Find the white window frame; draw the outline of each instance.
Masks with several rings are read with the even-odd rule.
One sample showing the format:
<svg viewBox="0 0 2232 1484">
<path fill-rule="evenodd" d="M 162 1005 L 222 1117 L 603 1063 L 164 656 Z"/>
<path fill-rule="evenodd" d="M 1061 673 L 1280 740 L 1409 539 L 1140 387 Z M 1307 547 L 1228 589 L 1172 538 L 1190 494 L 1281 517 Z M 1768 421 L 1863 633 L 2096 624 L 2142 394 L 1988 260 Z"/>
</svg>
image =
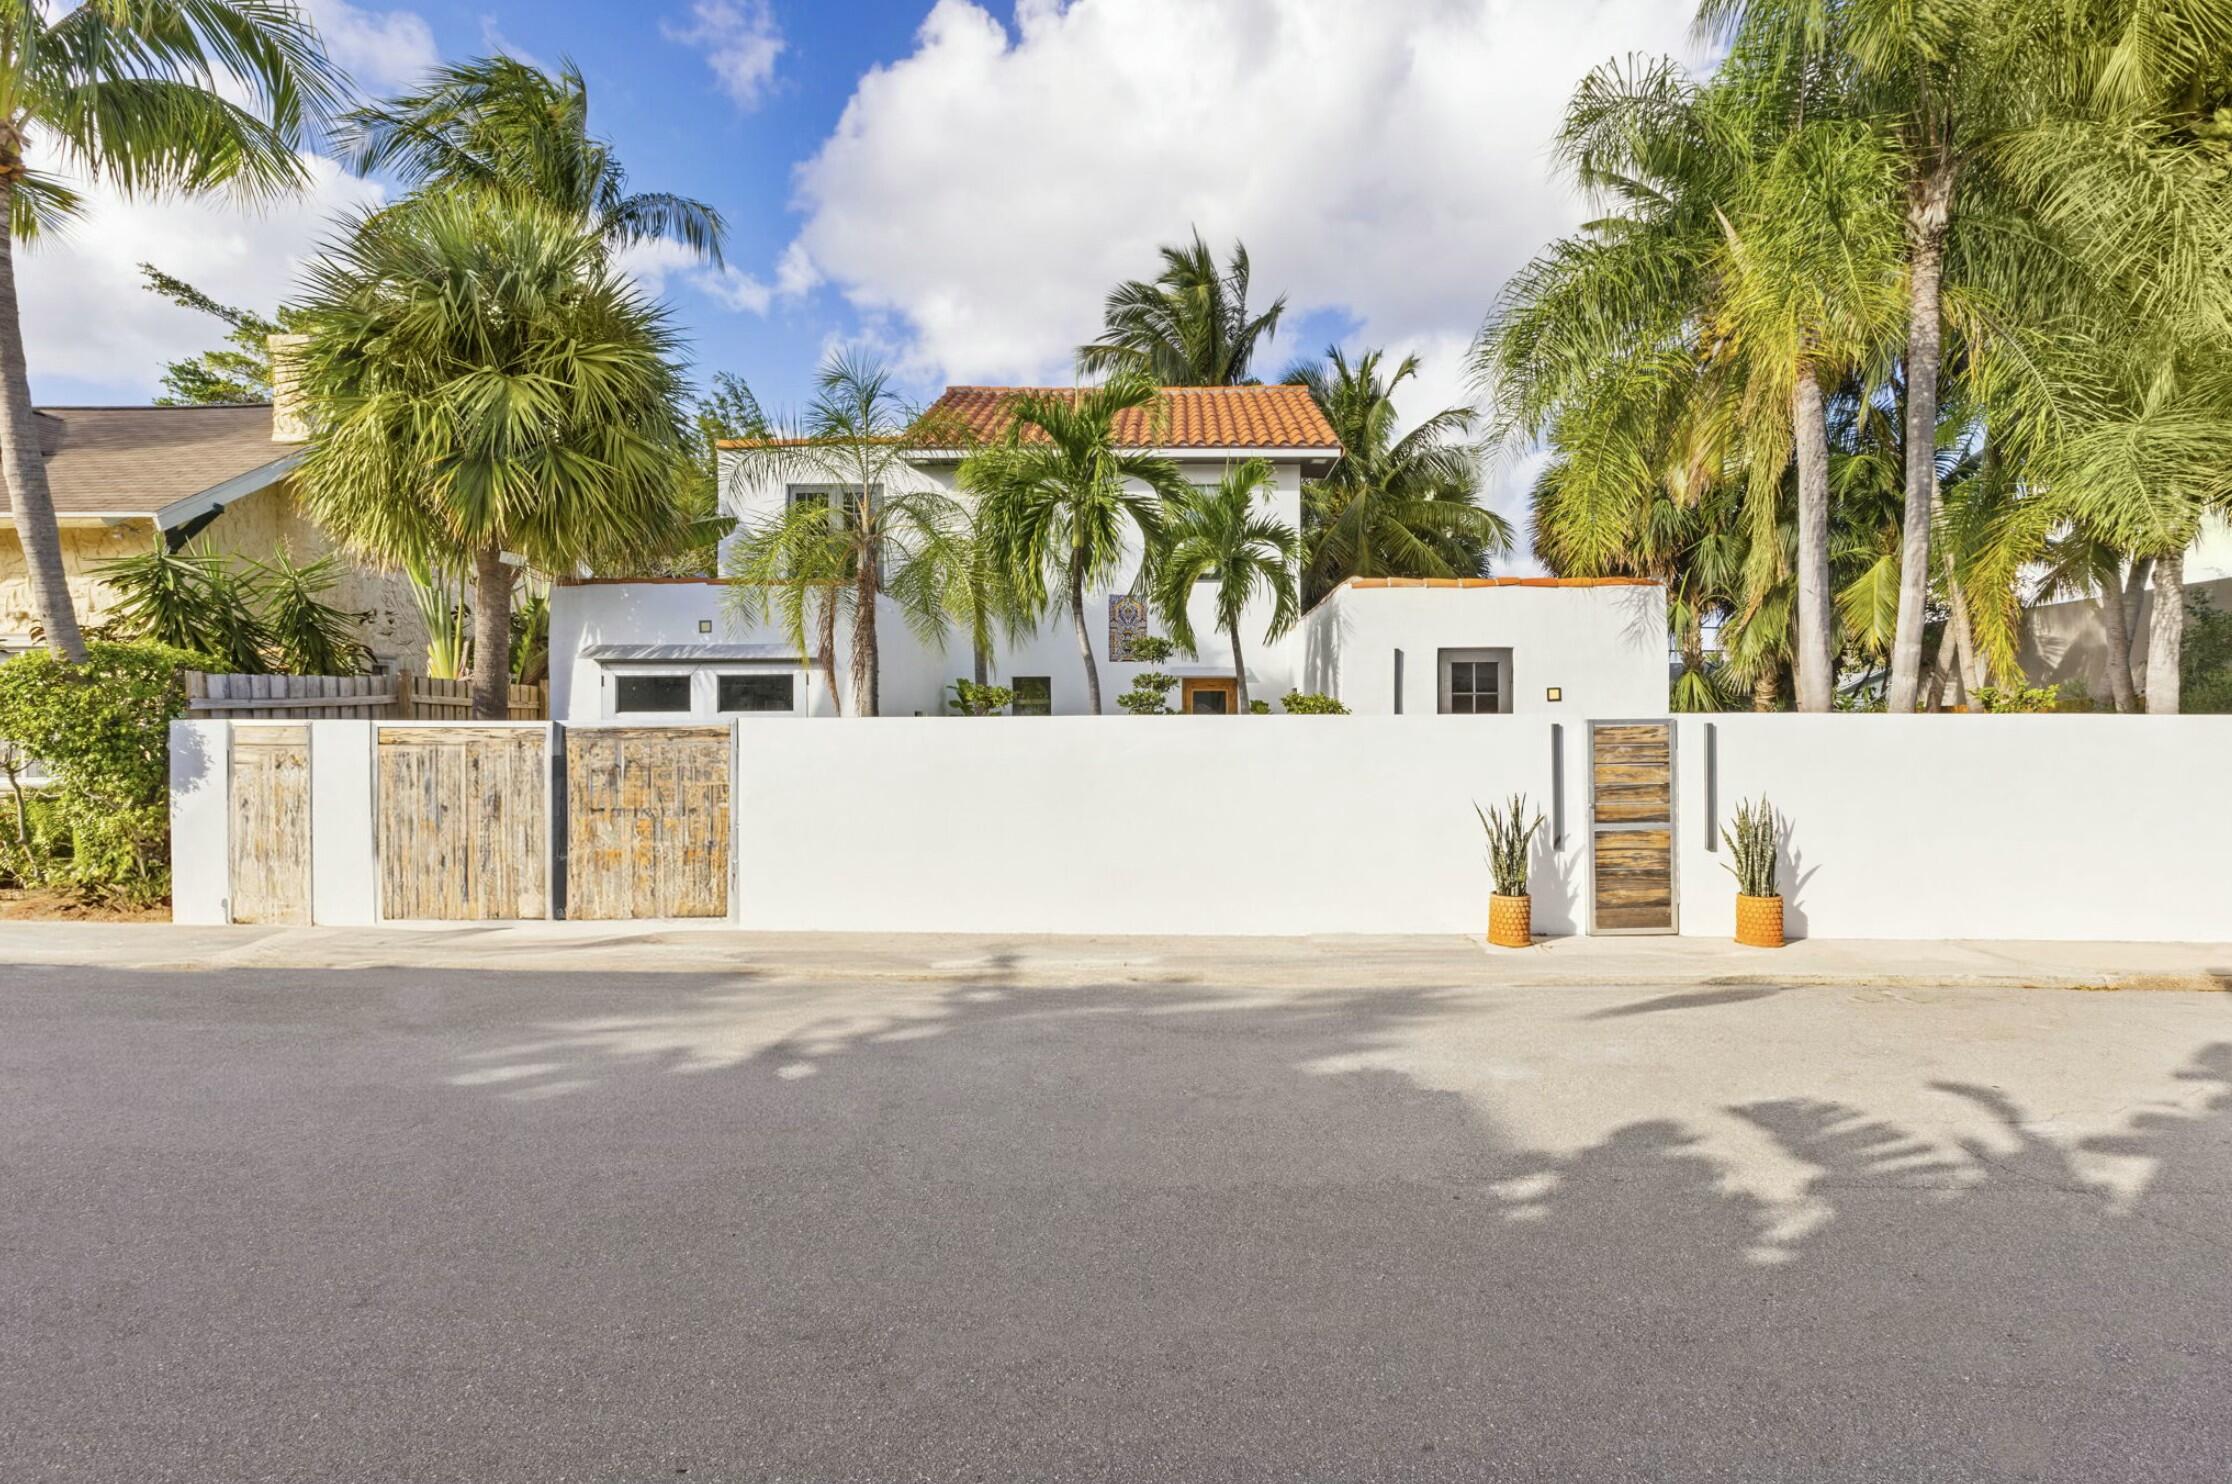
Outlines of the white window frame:
<svg viewBox="0 0 2232 1484">
<path fill-rule="evenodd" d="M 806 715 L 808 675 L 796 665 L 769 664 L 756 666 L 722 665 L 705 669 L 710 678 L 712 716 L 716 719 L 797 716 Z M 791 706 L 784 710 L 747 710 L 731 711 L 721 708 L 720 685 L 724 678 L 779 678 L 787 679 L 791 685 Z"/>
<path fill-rule="evenodd" d="M 696 677 L 700 667 L 686 665 L 604 666 L 603 674 L 608 685 L 604 690 L 604 713 L 608 719 L 644 719 L 648 720 L 695 719 L 701 714 L 701 702 Z M 629 710 L 621 708 L 619 681 L 623 678 L 677 677 L 686 678 L 689 690 L 689 705 L 681 711 L 655 710 Z"/>
</svg>

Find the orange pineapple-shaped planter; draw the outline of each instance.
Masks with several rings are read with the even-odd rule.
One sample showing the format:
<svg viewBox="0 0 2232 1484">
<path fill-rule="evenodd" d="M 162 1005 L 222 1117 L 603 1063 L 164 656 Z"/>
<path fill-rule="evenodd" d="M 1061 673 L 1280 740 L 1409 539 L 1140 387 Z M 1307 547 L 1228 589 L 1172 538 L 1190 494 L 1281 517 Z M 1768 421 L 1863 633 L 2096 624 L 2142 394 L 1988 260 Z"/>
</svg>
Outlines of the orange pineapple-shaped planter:
<svg viewBox="0 0 2232 1484">
<path fill-rule="evenodd" d="M 1742 945 L 1763 948 L 1780 948 L 1785 946 L 1783 899 L 1779 896 L 1753 896 L 1739 893 L 1736 904 L 1736 942 Z"/>
<path fill-rule="evenodd" d="M 1531 897 L 1527 895 L 1509 896 L 1492 893 L 1489 920 L 1489 942 L 1495 946 L 1509 948 L 1526 948 L 1531 946 Z"/>
</svg>

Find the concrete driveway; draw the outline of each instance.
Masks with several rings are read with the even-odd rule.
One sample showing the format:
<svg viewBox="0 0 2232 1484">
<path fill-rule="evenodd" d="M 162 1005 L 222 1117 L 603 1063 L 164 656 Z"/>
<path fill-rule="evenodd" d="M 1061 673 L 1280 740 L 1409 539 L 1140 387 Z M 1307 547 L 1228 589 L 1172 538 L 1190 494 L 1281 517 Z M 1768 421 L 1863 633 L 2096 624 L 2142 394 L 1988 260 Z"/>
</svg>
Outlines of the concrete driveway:
<svg viewBox="0 0 2232 1484">
<path fill-rule="evenodd" d="M 692 973 L 231 970 L 207 974 L 0 966 L 0 1480 L 849 1480 L 856 1479 L 2224 1480 L 2232 1451 L 2232 998 L 2210 994 L 1728 986 L 1508 989 L 1472 976 L 1150 976 L 1037 983 L 997 954 L 935 981 Z"/>
</svg>

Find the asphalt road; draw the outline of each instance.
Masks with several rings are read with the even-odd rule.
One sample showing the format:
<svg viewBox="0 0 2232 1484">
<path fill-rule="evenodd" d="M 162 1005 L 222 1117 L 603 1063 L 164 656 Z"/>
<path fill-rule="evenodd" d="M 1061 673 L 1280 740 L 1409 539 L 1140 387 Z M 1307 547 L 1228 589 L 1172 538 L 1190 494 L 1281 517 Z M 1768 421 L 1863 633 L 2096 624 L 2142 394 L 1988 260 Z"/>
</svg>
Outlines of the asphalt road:
<svg viewBox="0 0 2232 1484">
<path fill-rule="evenodd" d="M 2232 1008 L 2225 996 L 1670 990 L 1662 994 L 1218 985 L 798 984 L 693 975 L 234 972 L 198 975 L 0 967 L 0 1480 L 847 1480 L 860 1479 L 2226 1480 L 2232 1467 Z"/>
</svg>

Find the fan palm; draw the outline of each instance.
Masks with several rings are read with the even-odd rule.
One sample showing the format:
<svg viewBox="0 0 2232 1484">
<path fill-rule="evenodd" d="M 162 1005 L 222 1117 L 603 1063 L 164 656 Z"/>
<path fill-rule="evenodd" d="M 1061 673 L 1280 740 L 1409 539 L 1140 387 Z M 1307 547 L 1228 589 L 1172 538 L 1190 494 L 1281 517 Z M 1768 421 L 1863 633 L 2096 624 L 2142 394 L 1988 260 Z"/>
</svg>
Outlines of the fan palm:
<svg viewBox="0 0 2232 1484">
<path fill-rule="evenodd" d="M 1025 394 L 1013 402 L 1005 441 L 972 453 L 959 467 L 959 485 L 975 497 L 977 530 L 1002 570 L 1019 609 L 1035 624 L 1060 592 L 1073 623 L 1092 714 L 1102 714 L 1101 685 L 1083 604 L 1086 588 L 1113 580 L 1133 553 L 1150 568 L 1162 543 L 1161 501 L 1187 492 L 1175 463 L 1119 443 L 1114 425 L 1123 413 L 1155 405 L 1161 391 L 1153 379 L 1135 370 L 1119 370 L 1098 388 Z"/>
<path fill-rule="evenodd" d="M 314 138 L 341 97 L 342 84 L 306 15 L 285 0 L 91 0 L 72 6 L 0 0 L 0 461 L 30 581 L 33 608 L 51 648 L 74 663 L 86 655 L 66 580 L 60 540 L 34 422 L 15 280 L 14 248 L 60 228 L 83 209 L 82 199 L 56 171 L 67 171 L 130 197 L 229 189 L 254 200 L 299 189 L 308 179 L 298 149 Z M 26 156 L 35 144 L 49 159 L 36 165 Z"/>
<path fill-rule="evenodd" d="M 354 221 L 308 276 L 301 389 L 321 431 L 295 476 L 308 516 L 364 555 L 394 566 L 469 564 L 473 582 L 473 713 L 480 720 L 507 716 L 512 553 L 544 572 L 561 573 L 687 539 L 688 522 L 676 498 L 682 395 L 669 322 L 612 265 L 601 241 L 570 217 L 516 196 L 436 192 Z"/>
<path fill-rule="evenodd" d="M 1289 526 L 1257 508 L 1258 498 L 1272 489 L 1273 475 L 1268 462 L 1253 458 L 1228 469 L 1217 487 L 1187 492 L 1172 502 L 1164 524 L 1165 545 L 1154 570 L 1153 599 L 1172 640 L 1191 654 L 1199 651 L 1189 609 L 1199 582 L 1216 582 L 1215 624 L 1230 640 L 1240 715 L 1248 714 L 1250 701 L 1241 631 L 1245 611 L 1260 597 L 1268 596 L 1273 606 L 1263 639 L 1272 643 L 1289 631 L 1298 619 L 1297 535 Z"/>
<path fill-rule="evenodd" d="M 884 367 L 847 353 L 827 361 L 817 377 L 817 394 L 802 425 L 781 436 L 750 439 L 734 450 L 729 479 L 736 484 L 808 482 L 813 486 L 786 497 L 782 510 L 744 528 L 731 551 L 732 604 L 751 621 L 775 612 L 801 656 L 819 661 L 835 697 L 838 693 L 835 653 L 838 628 L 849 627 L 851 677 L 856 715 L 879 715 L 880 679 L 879 599 L 890 598 L 918 637 L 943 644 L 947 570 L 964 517 L 956 501 L 916 475 L 909 456 L 930 442 L 951 445 L 951 430 L 926 424 L 897 394 Z"/>
<path fill-rule="evenodd" d="M 1088 375 L 1126 369 L 1144 373 L 1164 385 L 1234 385 L 1251 383 L 1250 364 L 1258 348 L 1274 336 L 1286 302 L 1283 295 L 1259 316 L 1249 313 L 1250 261 L 1245 246 L 1236 243 L 1227 266 L 1220 270 L 1197 229 L 1189 245 L 1160 247 L 1164 268 L 1154 281 L 1128 280 L 1118 285 L 1106 298 L 1103 336 L 1078 350 L 1078 369 Z"/>
<path fill-rule="evenodd" d="M 567 61 L 555 77 L 516 58 L 499 55 L 443 66 L 421 87 L 392 100 L 355 110 L 344 118 L 344 156 L 357 173 L 390 172 L 411 186 L 463 187 L 520 192 L 573 219 L 614 247 L 650 240 L 673 240 L 718 264 L 726 231 L 720 212 L 702 201 L 668 193 L 630 192 L 627 174 L 607 143 L 589 135 L 589 91 L 580 70 Z"/>
<path fill-rule="evenodd" d="M 1450 577 L 1483 575 L 1490 558 L 1513 550 L 1515 536 L 1509 521 L 1481 504 L 1481 452 L 1467 440 L 1476 416 L 1469 407 L 1436 410 L 1400 434 L 1394 396 L 1420 370 L 1417 356 L 1408 356 L 1384 377 L 1382 351 L 1366 351 L 1352 364 L 1340 347 L 1329 348 L 1324 364 L 1299 365 L 1288 372 L 1286 382 L 1307 386 L 1337 435 L 1343 452 L 1325 476 L 1305 488 L 1305 563 L 1310 602 L 1348 578 L 1362 576 Z"/>
</svg>

